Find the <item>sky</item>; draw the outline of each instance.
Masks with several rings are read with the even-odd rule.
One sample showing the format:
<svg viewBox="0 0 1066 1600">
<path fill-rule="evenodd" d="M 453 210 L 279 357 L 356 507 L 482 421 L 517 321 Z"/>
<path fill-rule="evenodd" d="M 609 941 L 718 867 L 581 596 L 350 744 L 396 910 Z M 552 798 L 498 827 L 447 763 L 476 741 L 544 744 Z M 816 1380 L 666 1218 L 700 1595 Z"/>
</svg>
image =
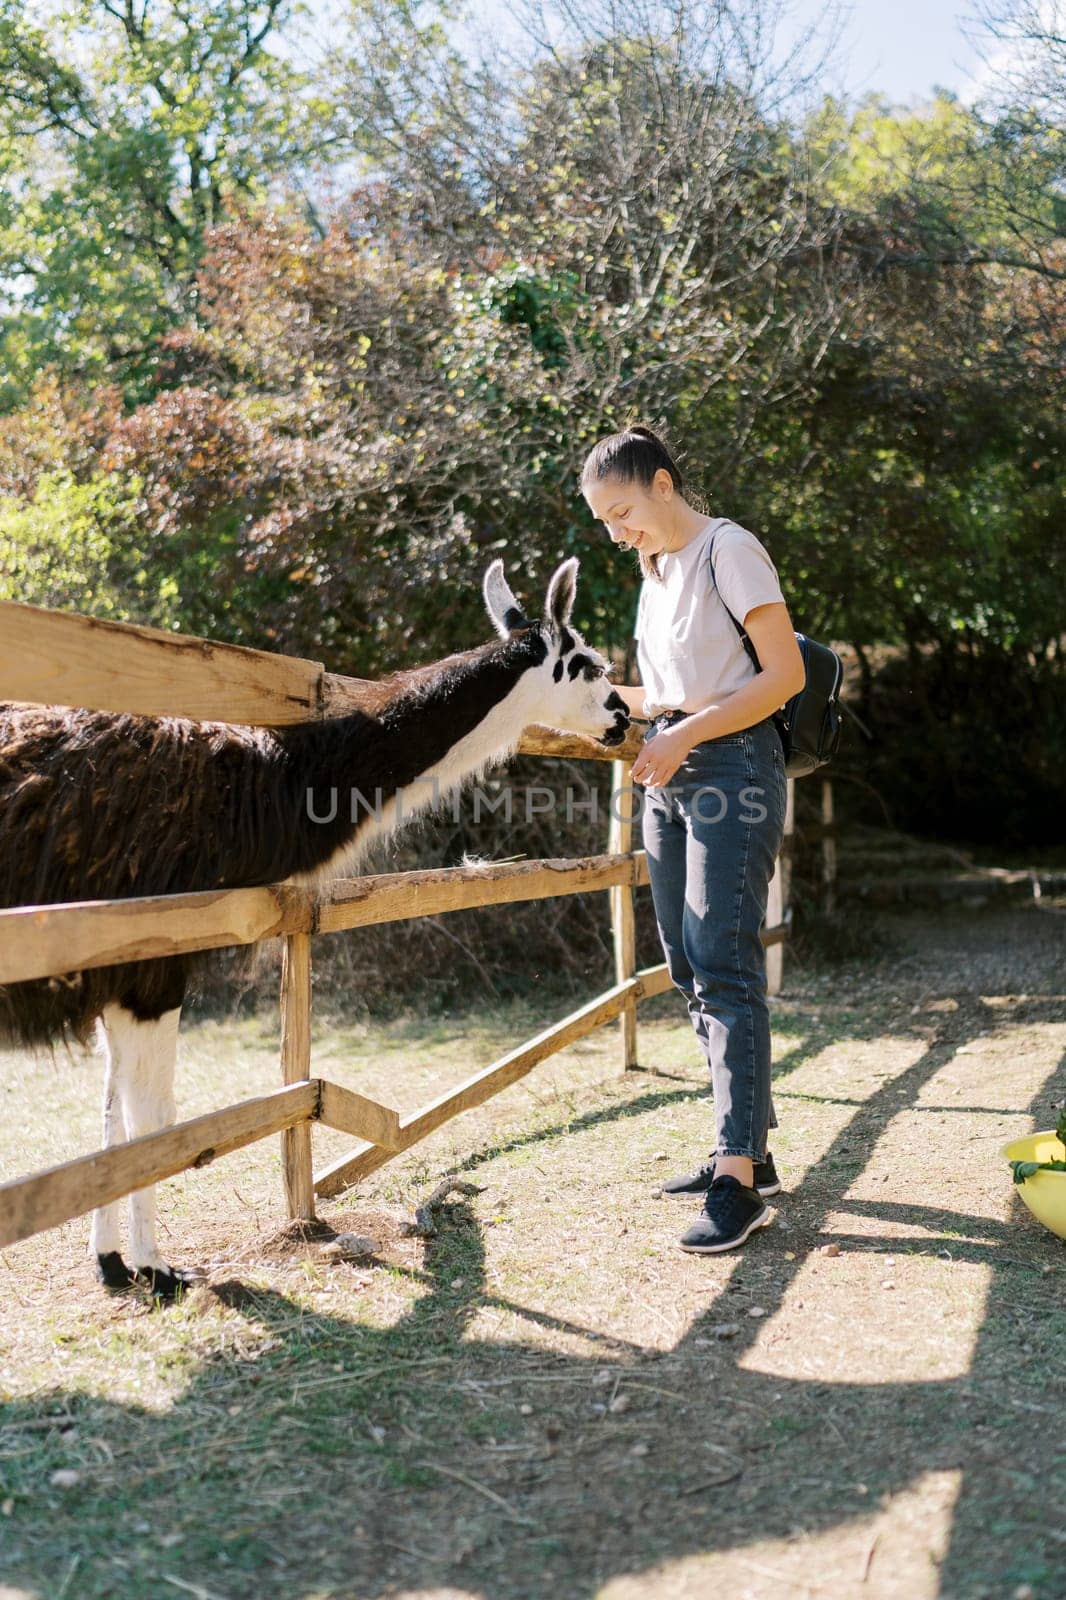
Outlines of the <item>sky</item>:
<svg viewBox="0 0 1066 1600">
<path fill-rule="evenodd" d="M 947 88 L 970 100 L 984 73 L 980 56 L 964 30 L 982 0 L 834 0 L 846 16 L 838 54 L 837 78 L 851 97 L 877 91 L 895 102 L 907 103 L 928 98 L 937 86 Z M 312 18 L 300 26 L 311 31 L 311 55 L 324 45 L 349 7 L 341 0 L 306 0 Z M 509 0 L 466 0 L 483 20 L 489 36 L 504 39 L 515 35 Z M 781 27 L 782 40 L 823 12 L 826 0 L 779 0 L 792 17 Z M 44 15 L 58 0 L 29 0 L 26 10 Z M 298 47 L 282 52 L 299 57 L 303 52 Z M 581 12 L 581 0 L 573 0 L 576 11 Z"/>
<path fill-rule="evenodd" d="M 840 72 L 851 94 L 880 92 L 892 100 L 904 103 L 928 97 L 936 87 L 948 88 L 966 99 L 982 70 L 981 59 L 964 32 L 964 25 L 975 9 L 956 0 L 853 0 L 840 44 Z M 795 9 L 798 18 L 813 18 L 821 7 L 810 0 L 798 0 Z"/>
<path fill-rule="evenodd" d="M 840 0 L 846 16 L 837 55 L 836 80 L 852 98 L 877 91 L 893 101 L 905 104 L 928 99 L 938 86 L 952 90 L 965 100 L 971 98 L 984 73 L 980 55 L 968 38 L 963 26 L 972 18 L 978 0 L 849 0 Z M 788 0 L 791 15 L 780 30 L 782 40 L 817 18 L 824 8 L 822 0 Z M 472 0 L 494 34 L 505 38 L 511 29 L 507 0 Z"/>
<path fill-rule="evenodd" d="M 1002 54 L 1002 47 L 990 46 L 987 37 L 982 54 L 974 0 L 870 0 L 852 0 L 841 40 L 841 66 L 850 93 L 880 92 L 895 102 L 908 103 L 928 98 L 936 87 L 951 90 L 964 100 L 972 99 L 988 79 L 988 64 L 984 56 Z M 797 12 L 814 15 L 817 7 L 809 0 L 798 0 Z"/>
<path fill-rule="evenodd" d="M 974 40 L 981 36 L 974 15 L 982 0 L 832 0 L 840 14 L 840 37 L 828 71 L 817 76 L 817 94 L 834 93 L 853 102 L 869 94 L 880 94 L 896 105 L 913 106 L 930 100 L 937 88 L 947 89 L 969 104 L 989 89 L 994 77 Z M 524 56 L 523 36 L 514 19 L 515 0 L 460 0 L 475 19 L 451 25 L 455 42 L 465 55 L 477 57 L 488 41 L 490 56 L 494 44 Z M 292 53 L 304 66 L 320 54 L 338 28 L 345 32 L 344 0 L 306 0 L 312 14 L 301 44 Z M 777 35 L 777 58 L 786 55 L 790 43 L 823 15 L 830 0 L 776 0 L 785 13 Z M 985 53 L 1006 61 L 1004 49 L 986 41 Z M 583 0 L 569 0 L 578 16 Z M 746 0 L 733 0 L 742 9 Z M 356 162 L 352 174 L 363 168 Z"/>
</svg>

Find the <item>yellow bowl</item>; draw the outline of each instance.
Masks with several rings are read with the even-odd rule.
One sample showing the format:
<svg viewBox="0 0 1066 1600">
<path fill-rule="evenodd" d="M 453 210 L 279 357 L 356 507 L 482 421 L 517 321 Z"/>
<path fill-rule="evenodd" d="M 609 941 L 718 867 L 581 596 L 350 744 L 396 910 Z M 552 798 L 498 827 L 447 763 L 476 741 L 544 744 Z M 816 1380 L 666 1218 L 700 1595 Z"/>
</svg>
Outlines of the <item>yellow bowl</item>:
<svg viewBox="0 0 1066 1600">
<path fill-rule="evenodd" d="M 1066 1172 L 1045 1171 L 1036 1173 L 1015 1188 L 1034 1216 L 1059 1237 L 1066 1239 Z M 1002 1147 L 1001 1154 L 1009 1161 L 1018 1160 L 1039 1162 L 1064 1159 L 1064 1148 L 1053 1131 L 1044 1131 L 1009 1143 Z"/>
</svg>

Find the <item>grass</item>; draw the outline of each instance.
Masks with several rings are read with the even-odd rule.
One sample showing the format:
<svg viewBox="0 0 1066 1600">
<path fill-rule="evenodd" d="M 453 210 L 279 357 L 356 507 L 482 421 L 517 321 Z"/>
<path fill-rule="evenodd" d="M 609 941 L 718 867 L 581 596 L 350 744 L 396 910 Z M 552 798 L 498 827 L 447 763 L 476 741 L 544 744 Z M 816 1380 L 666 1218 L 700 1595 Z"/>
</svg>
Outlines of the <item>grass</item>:
<svg viewBox="0 0 1066 1600">
<path fill-rule="evenodd" d="M 885 949 L 827 971 L 795 969 L 773 1007 L 777 1160 L 785 1181 L 775 1223 L 734 1256 L 694 1259 L 675 1248 L 692 1204 L 655 1198 L 656 1181 L 705 1153 L 712 1107 L 687 1020 L 668 996 L 641 1010 L 641 1072 L 619 1075 L 613 1029 L 591 1037 L 331 1203 L 309 1233 L 283 1226 L 275 1140 L 163 1185 L 161 1216 L 173 1259 L 205 1267 L 208 1282 L 167 1311 L 97 1289 L 88 1273 L 84 1218 L 4 1252 L 0 1294 L 0 1593 L 85 1600 L 166 1595 L 518 1600 L 548 1594 L 609 1600 L 840 1594 L 891 1600 L 1057 1598 L 1066 1587 L 1062 1497 L 1063 1247 L 1020 1206 L 997 1148 L 1008 1136 L 1050 1124 L 1066 1089 L 1062 918 L 1024 908 L 883 918 Z M 528 1001 L 473 1015 L 317 1027 L 315 1069 L 408 1110 L 540 1028 L 549 1019 Z M 97 1069 L 0 1057 L 0 1163 L 6 1176 L 67 1158 L 97 1143 Z M 190 1023 L 182 1033 L 179 1098 L 187 1116 L 277 1083 L 276 1017 Z M 438 1237 L 423 1242 L 402 1230 L 415 1205 L 450 1170 L 482 1188 L 442 1208 Z M 371 1262 L 328 1263 L 319 1245 L 344 1229 L 375 1235 L 382 1247 Z M 315 1132 L 318 1161 L 344 1150 L 344 1136 Z"/>
</svg>

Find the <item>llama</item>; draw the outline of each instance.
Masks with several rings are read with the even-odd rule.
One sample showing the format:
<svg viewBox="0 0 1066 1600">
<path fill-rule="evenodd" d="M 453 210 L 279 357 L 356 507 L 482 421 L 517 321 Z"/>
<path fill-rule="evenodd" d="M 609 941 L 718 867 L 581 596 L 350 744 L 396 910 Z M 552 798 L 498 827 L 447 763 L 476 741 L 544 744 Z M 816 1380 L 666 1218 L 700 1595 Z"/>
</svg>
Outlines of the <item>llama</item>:
<svg viewBox="0 0 1066 1600">
<path fill-rule="evenodd" d="M 0 705 L 0 907 L 141 896 L 287 882 L 315 889 L 352 871 L 369 846 L 515 749 L 524 730 L 535 723 L 620 744 L 629 722 L 624 701 L 607 679 L 608 664 L 569 627 L 579 561 L 570 557 L 551 576 L 543 619 L 530 622 L 506 582 L 500 559 L 486 571 L 482 591 L 497 640 L 368 685 L 364 705 L 332 720 L 270 729 L 161 717 L 24 705 Z M 199 952 L 91 969 L 0 987 L 0 1043 L 33 1048 L 71 1037 L 88 1046 L 94 1030 L 106 1059 L 102 1136 L 107 1147 L 170 1125 L 175 1119 L 173 1083 L 180 1012 L 190 977 L 208 956 Z M 120 1250 L 120 1202 L 93 1212 L 89 1250 L 101 1281 L 111 1289 L 145 1283 L 158 1298 L 170 1298 L 191 1275 L 167 1264 L 157 1249 L 153 1187 L 129 1196 L 128 1266 Z M 333 791 L 374 798 L 366 805 L 326 807 L 322 799 Z"/>
</svg>

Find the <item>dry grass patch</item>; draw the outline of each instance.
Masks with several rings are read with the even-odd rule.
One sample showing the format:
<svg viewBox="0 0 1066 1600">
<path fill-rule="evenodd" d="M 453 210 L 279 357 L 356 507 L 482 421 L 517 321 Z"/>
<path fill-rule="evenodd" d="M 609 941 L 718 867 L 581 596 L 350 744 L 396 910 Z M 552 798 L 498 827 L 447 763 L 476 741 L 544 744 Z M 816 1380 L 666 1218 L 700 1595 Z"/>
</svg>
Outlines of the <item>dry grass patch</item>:
<svg viewBox="0 0 1066 1600">
<path fill-rule="evenodd" d="M 1064 1592 L 1064 1515 L 1053 1494 L 1066 1341 L 1060 1317 L 1063 1249 L 1018 1206 L 997 1148 L 1006 1135 L 1049 1123 L 1065 1089 L 1064 922 L 1025 909 L 888 919 L 893 955 L 795 978 L 775 1005 L 776 1154 L 785 1182 L 775 1223 L 734 1256 L 695 1259 L 676 1249 L 691 1203 L 656 1198 L 657 1181 L 705 1152 L 711 1123 L 707 1084 L 686 1021 L 668 997 L 641 1015 L 642 1072 L 617 1075 L 613 1031 L 585 1041 L 322 1209 L 322 1223 L 305 1233 L 282 1224 L 277 1150 L 264 1144 L 162 1186 L 161 1210 L 175 1260 L 205 1267 L 207 1283 L 166 1312 L 137 1297 L 109 1298 L 89 1280 L 83 1220 L 5 1252 L 0 1370 L 0 1579 L 29 1596 L 385 1597 L 696 1596 L 724 1587 L 733 1597 L 835 1592 L 884 1600 L 999 1600 L 1025 1591 L 1047 1600 Z M 490 1060 L 549 1020 L 515 1006 L 476 1018 L 317 1031 L 316 1063 L 325 1074 L 407 1109 Z M 96 1141 L 98 1076 L 85 1066 L 38 1070 L 11 1056 L 0 1061 L 0 1090 L 9 1108 L 0 1150 L 7 1173 L 74 1155 Z M 270 1018 L 190 1027 L 182 1039 L 180 1098 L 183 1115 L 272 1087 L 277 1079 L 277 1024 Z M 482 1192 L 443 1205 L 437 1238 L 421 1241 L 403 1228 L 414 1207 L 448 1170 L 475 1181 Z M 320 1246 L 345 1230 L 374 1236 L 381 1247 L 370 1260 L 328 1261 Z M 343 1136 L 315 1134 L 320 1160 L 343 1150 Z"/>
</svg>

